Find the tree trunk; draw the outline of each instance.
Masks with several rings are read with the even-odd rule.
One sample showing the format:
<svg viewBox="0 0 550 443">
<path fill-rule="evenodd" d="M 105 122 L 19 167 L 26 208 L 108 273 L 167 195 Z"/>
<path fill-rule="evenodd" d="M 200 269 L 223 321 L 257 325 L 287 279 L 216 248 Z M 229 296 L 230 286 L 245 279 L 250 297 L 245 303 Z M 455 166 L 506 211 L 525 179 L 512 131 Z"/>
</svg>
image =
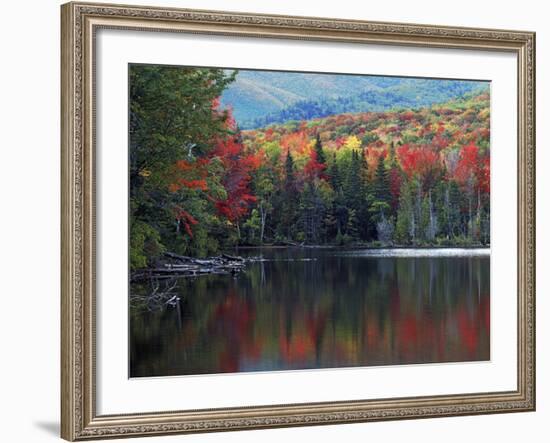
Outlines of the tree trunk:
<svg viewBox="0 0 550 443">
<path fill-rule="evenodd" d="M 267 216 L 267 212 L 261 204 L 259 208 L 260 210 L 261 223 L 260 236 L 260 244 L 263 244 L 264 235 L 265 231 L 265 227 Z"/>
</svg>

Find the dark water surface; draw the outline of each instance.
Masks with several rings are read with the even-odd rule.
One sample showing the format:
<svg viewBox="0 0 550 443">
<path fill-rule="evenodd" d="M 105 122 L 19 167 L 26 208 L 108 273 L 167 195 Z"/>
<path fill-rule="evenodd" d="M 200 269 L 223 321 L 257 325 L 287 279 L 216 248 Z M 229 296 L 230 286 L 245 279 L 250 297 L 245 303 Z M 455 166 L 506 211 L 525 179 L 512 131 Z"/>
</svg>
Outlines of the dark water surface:
<svg viewBox="0 0 550 443">
<path fill-rule="evenodd" d="M 261 255 L 269 261 L 252 263 L 238 276 L 205 276 L 194 279 L 183 278 L 161 284 L 161 289 L 174 286 L 172 291 L 181 298 L 174 306 L 151 312 L 142 306 L 130 307 L 130 375 L 134 377 L 362 366 L 488 360 L 490 347 L 490 260 L 488 255 L 417 257 L 364 256 L 361 252 L 346 252 L 322 249 L 268 249 L 239 251 L 240 255 Z M 148 294 L 152 286 L 132 284 L 131 294 Z"/>
</svg>

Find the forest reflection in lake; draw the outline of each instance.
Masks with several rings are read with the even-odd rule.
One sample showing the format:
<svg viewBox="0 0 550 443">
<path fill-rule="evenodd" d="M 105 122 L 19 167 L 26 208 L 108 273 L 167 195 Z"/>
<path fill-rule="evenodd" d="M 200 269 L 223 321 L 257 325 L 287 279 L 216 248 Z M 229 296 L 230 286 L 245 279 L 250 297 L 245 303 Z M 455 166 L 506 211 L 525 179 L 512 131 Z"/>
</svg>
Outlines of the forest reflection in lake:
<svg viewBox="0 0 550 443">
<path fill-rule="evenodd" d="M 488 255 L 421 257 L 373 257 L 327 249 L 265 249 L 260 252 L 266 261 L 252 263 L 238 276 L 214 275 L 161 283 L 172 286 L 180 301 L 153 312 L 140 306 L 130 308 L 130 375 L 134 377 L 347 367 L 488 360 L 490 356 L 490 260 Z M 150 284 L 131 284 L 132 294 L 145 294 L 152 289 Z M 238 253 L 257 255 L 259 250 Z"/>
</svg>

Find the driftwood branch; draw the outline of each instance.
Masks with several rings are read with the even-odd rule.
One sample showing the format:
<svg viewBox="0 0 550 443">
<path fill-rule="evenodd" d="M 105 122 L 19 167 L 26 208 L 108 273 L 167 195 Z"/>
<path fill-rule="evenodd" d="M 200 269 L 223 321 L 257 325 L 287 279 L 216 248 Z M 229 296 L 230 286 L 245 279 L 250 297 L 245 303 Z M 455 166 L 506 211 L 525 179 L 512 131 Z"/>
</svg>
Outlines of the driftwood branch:
<svg viewBox="0 0 550 443">
<path fill-rule="evenodd" d="M 180 297 L 177 290 L 177 279 L 165 280 L 160 281 L 156 277 L 149 280 L 150 289 L 145 295 L 132 293 L 130 295 L 130 302 L 133 307 L 143 307 L 151 311 L 160 310 L 167 306 L 176 307 L 180 301 Z"/>
</svg>

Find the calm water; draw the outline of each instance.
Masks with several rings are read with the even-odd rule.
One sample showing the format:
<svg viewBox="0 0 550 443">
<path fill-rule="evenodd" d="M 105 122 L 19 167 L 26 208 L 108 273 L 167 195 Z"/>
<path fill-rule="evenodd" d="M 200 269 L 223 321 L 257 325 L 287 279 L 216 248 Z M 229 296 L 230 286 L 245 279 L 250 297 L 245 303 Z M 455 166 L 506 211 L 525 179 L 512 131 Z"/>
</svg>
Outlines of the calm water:
<svg viewBox="0 0 550 443">
<path fill-rule="evenodd" d="M 267 261 L 249 264 L 239 276 L 211 276 L 163 282 L 156 291 L 170 290 L 181 298 L 174 306 L 152 311 L 140 306 L 130 308 L 130 372 L 133 377 L 256 371 L 485 360 L 489 360 L 490 300 L 489 256 L 392 257 L 368 256 L 354 251 L 274 249 L 270 250 L 239 251 L 240 255 L 262 255 Z M 145 294 L 155 289 L 147 285 L 131 285 L 132 294 Z"/>
</svg>

